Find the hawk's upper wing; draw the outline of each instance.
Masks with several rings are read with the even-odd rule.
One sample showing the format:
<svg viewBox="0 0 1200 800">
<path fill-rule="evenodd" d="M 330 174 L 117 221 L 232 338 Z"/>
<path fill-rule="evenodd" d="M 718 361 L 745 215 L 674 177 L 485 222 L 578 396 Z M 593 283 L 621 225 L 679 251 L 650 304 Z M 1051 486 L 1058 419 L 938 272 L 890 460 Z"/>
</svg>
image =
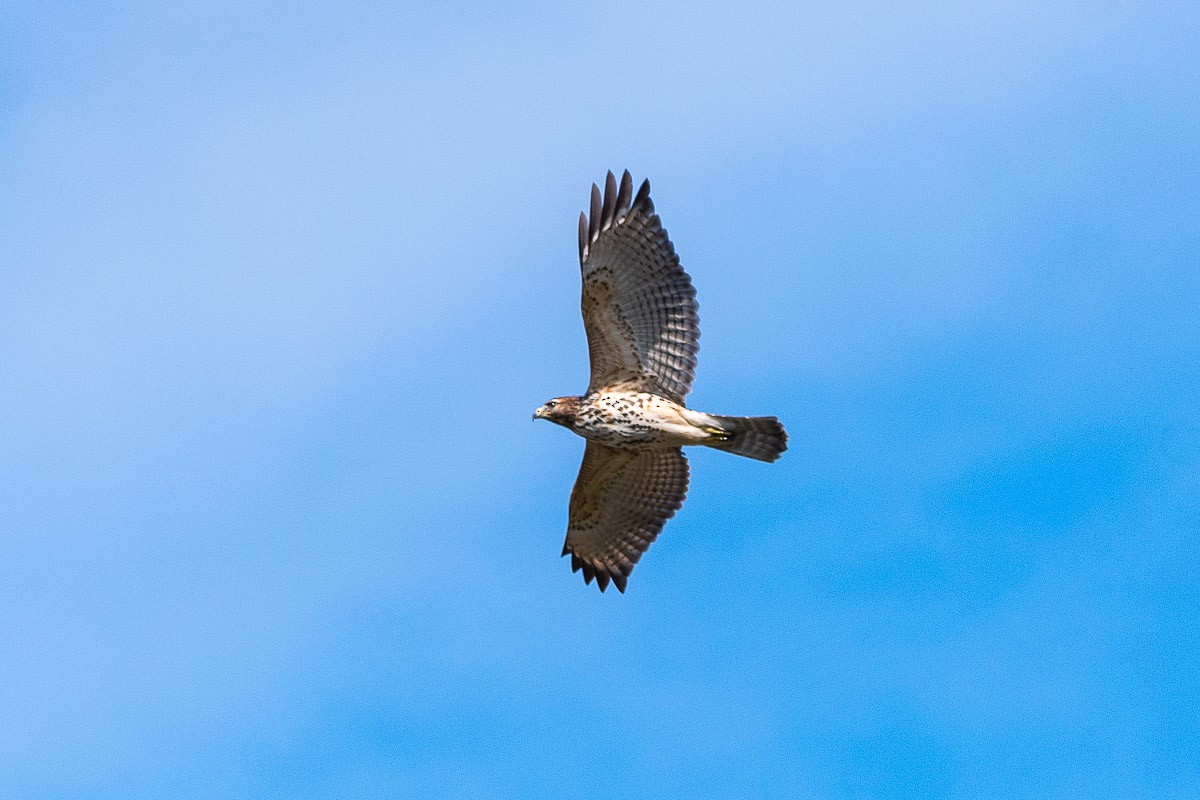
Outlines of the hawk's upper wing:
<svg viewBox="0 0 1200 800">
<path fill-rule="evenodd" d="M 630 204 L 633 180 L 626 170 L 618 189 L 612 172 L 608 173 L 603 198 L 596 184 L 592 188 L 590 215 L 581 213 L 579 231 L 580 256 L 583 282 L 582 312 L 589 345 L 591 372 L 588 393 L 615 385 L 657 393 L 682 403 L 693 382 L 698 347 L 699 323 L 694 290 L 653 207 L 648 180 L 644 182 Z"/>
<path fill-rule="evenodd" d="M 633 567 L 655 539 L 665 523 L 683 505 L 689 482 L 688 464 L 680 448 L 641 450 L 620 450 L 589 441 L 570 500 L 569 525 L 563 555 L 570 553 L 573 572 L 582 569 L 588 584 L 594 576 L 602 592 L 611 580 L 622 593 Z"/>
</svg>

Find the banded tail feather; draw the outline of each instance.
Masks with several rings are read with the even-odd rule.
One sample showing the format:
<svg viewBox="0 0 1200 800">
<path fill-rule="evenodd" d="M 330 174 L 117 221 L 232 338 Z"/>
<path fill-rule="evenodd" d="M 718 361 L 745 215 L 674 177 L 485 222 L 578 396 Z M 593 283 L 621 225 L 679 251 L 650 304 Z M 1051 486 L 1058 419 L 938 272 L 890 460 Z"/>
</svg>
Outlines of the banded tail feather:
<svg viewBox="0 0 1200 800">
<path fill-rule="evenodd" d="M 775 462 L 787 448 L 787 433 L 777 417 L 743 417 L 714 415 L 710 414 L 709 417 L 717 422 L 725 438 L 707 444 L 711 447 L 765 462 Z"/>
</svg>

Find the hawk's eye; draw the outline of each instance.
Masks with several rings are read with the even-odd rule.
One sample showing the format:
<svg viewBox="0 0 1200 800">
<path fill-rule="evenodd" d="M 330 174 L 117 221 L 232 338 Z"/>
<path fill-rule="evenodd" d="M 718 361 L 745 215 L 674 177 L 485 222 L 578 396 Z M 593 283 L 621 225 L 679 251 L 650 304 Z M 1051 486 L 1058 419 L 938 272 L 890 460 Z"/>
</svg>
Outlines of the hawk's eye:
<svg viewBox="0 0 1200 800">
<path fill-rule="evenodd" d="M 552 400 L 546 404 L 548 408 L 552 408 L 556 406 L 556 401 Z"/>
</svg>

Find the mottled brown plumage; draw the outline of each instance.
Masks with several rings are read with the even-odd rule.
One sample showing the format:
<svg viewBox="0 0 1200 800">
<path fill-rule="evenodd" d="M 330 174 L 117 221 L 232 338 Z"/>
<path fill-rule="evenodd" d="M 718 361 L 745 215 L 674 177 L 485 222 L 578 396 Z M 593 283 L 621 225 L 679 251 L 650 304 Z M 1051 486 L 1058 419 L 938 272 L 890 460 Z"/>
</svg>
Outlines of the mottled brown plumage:
<svg viewBox="0 0 1200 800">
<path fill-rule="evenodd" d="M 594 577 L 603 592 L 610 580 L 623 592 L 629 575 L 642 554 L 657 537 L 666 521 L 682 506 L 688 488 L 689 474 L 688 463 L 679 447 L 638 450 L 618 449 L 589 440 L 570 501 L 570 533 L 563 549 L 563 555 L 572 554 L 572 570 L 583 570 L 586 582 Z"/>
<path fill-rule="evenodd" d="M 612 582 L 622 593 L 634 565 L 685 500 L 690 475 L 682 445 L 704 445 L 765 461 L 775 461 L 786 448 L 786 432 L 775 417 L 732 417 L 706 414 L 685 408 L 684 401 L 694 380 L 699 334 L 698 310 L 693 286 L 655 212 L 648 180 L 633 195 L 631 175 L 626 170 L 619 184 L 609 171 L 603 193 L 593 184 L 589 212 L 579 216 L 579 249 L 583 286 L 581 307 L 589 346 L 591 376 L 585 396 L 554 398 L 534 414 L 569 428 L 589 440 L 571 498 L 568 531 L 562 555 L 570 554 L 573 571 L 583 570 L 586 583 L 596 580 L 602 592 Z"/>
<path fill-rule="evenodd" d="M 597 186 L 592 187 L 592 218 L 580 217 L 580 246 L 583 290 L 581 307 L 589 344 L 591 371 L 588 395 L 603 389 L 619 388 L 656 393 L 682 404 L 693 383 L 700 331 L 695 291 L 654 209 L 648 180 L 644 182 L 630 205 L 631 176 L 625 172 L 618 190 L 612 172 L 608 174 L 603 201 Z"/>
</svg>

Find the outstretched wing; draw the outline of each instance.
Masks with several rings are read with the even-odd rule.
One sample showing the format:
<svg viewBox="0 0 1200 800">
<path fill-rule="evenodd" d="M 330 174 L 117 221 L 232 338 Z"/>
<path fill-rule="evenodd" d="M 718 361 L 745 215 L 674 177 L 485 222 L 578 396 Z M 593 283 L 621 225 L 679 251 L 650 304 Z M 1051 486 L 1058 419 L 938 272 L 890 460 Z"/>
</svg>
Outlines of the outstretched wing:
<svg viewBox="0 0 1200 800">
<path fill-rule="evenodd" d="M 644 450 L 621 450 L 588 441 L 581 467 L 570 500 L 569 527 L 562 555 L 571 554 L 572 571 L 582 570 L 587 584 L 594 578 L 603 592 L 611 580 L 622 593 L 633 567 L 655 539 L 665 523 L 682 505 L 686 496 L 689 479 L 688 463 L 680 448 Z"/>
<path fill-rule="evenodd" d="M 582 312 L 589 345 L 591 376 L 588 393 L 614 386 L 660 394 L 681 403 L 692 387 L 698 349 L 699 323 L 694 290 L 654 209 L 648 181 L 644 181 L 631 204 L 632 178 L 626 170 L 618 188 L 612 171 L 607 176 L 603 198 L 597 185 L 592 186 L 590 214 L 580 214 L 579 245 L 583 283 Z"/>
</svg>

